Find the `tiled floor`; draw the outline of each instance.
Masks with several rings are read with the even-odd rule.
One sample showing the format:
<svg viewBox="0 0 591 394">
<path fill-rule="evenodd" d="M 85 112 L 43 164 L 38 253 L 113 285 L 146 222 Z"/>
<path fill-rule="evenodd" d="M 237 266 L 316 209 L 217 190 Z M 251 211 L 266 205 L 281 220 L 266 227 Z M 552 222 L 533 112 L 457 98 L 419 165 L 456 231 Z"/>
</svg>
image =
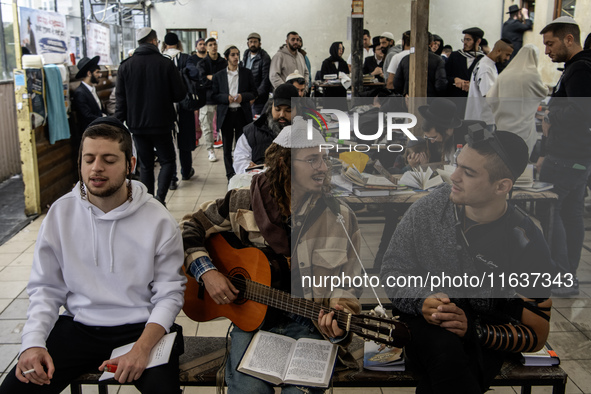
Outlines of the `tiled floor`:
<svg viewBox="0 0 591 394">
<path fill-rule="evenodd" d="M 567 393 L 591 393 L 591 252 L 584 250 L 579 275 L 583 283 L 580 296 L 575 299 L 555 299 L 552 313 L 550 342 L 561 357 L 563 367 L 569 375 Z M 20 334 L 26 318 L 26 311 L 28 303 L 25 289 L 32 261 L 35 241 L 43 216 L 41 216 L 6 243 L 0 247 L 0 372 L 2 380 L 7 372 L 14 366 L 19 348 Z M 167 206 L 174 217 L 178 220 L 186 213 L 194 211 L 202 203 L 224 195 L 226 189 L 225 170 L 222 160 L 211 164 L 207 159 L 207 152 L 200 146 L 194 153 L 194 165 L 197 175 L 189 181 L 182 181 L 177 190 L 169 192 Z M 224 319 L 205 323 L 198 323 L 189 319 L 181 312 L 176 322 L 184 327 L 184 335 L 217 336 L 224 336 L 229 325 L 228 321 Z M 362 259 L 370 268 L 380 239 L 381 227 L 376 224 L 360 224 L 364 243 L 361 253 Z M 415 389 L 386 388 L 388 387 L 368 389 L 335 389 L 335 393 L 354 393 L 379 394 L 412 393 Z M 109 393 L 138 393 L 132 386 L 110 386 Z M 204 388 L 186 387 L 184 394 L 201 393 L 215 393 L 215 388 Z M 504 388 L 494 388 L 494 392 L 502 394 L 517 393 L 520 389 Z M 83 393 L 88 394 L 97 393 L 96 387 L 84 387 Z M 533 393 L 551 393 L 550 389 L 534 388 Z M 591 247 L 591 231 L 588 231 L 586 244 Z M 222 158 L 222 151 L 217 150 L 218 159 Z"/>
</svg>

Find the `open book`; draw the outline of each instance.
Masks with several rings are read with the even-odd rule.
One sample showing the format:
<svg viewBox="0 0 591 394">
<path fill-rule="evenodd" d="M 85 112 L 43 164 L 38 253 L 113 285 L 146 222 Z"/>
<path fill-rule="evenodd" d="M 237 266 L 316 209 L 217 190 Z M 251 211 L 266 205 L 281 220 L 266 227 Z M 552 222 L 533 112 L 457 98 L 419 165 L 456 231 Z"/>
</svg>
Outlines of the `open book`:
<svg viewBox="0 0 591 394">
<path fill-rule="evenodd" d="M 349 181 L 355 185 L 367 188 L 384 189 L 388 189 L 393 190 L 397 189 L 397 185 L 389 179 L 382 175 L 374 175 L 365 173 L 361 173 L 354 164 L 353 164 L 348 167 L 346 171 L 342 173 L 343 178 Z"/>
<path fill-rule="evenodd" d="M 544 347 L 540 350 L 536 352 L 522 352 L 521 362 L 525 366 L 551 366 L 560 364 L 560 359 L 556 353 L 547 342 Z"/>
<path fill-rule="evenodd" d="M 148 362 L 146 368 L 150 368 L 168 363 L 177 333 L 178 332 L 171 332 L 171 333 L 164 335 L 151 350 Z M 111 359 L 124 355 L 130 351 L 135 343 L 135 342 L 116 348 L 112 352 L 110 358 Z M 113 378 L 116 373 L 108 372 L 104 372 L 98 380 L 101 381 Z"/>
<path fill-rule="evenodd" d="M 337 353 L 337 346 L 325 340 L 319 340 L 303 338 L 297 340 L 284 336 L 260 330 L 254 336 L 237 369 L 241 372 L 275 384 L 286 384 L 319 387 L 327 387 L 331 378 Z"/>
<path fill-rule="evenodd" d="M 419 168 L 408 171 L 403 174 L 398 183 L 401 185 L 404 185 L 416 189 L 426 190 L 437 186 L 443 183 L 442 177 L 438 175 L 432 178 L 433 170 L 429 167 L 424 171 L 420 166 Z"/>
<path fill-rule="evenodd" d="M 377 371 L 405 371 L 405 362 L 403 356 L 403 349 L 394 347 L 390 347 L 370 341 L 364 343 L 364 357 L 363 366 L 365 369 Z"/>
</svg>

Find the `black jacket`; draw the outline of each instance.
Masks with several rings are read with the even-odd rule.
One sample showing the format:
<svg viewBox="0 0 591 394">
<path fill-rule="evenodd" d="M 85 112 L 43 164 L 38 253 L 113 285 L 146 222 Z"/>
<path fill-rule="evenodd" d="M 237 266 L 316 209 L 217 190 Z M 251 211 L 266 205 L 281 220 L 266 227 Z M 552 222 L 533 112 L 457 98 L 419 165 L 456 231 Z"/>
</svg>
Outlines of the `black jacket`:
<svg viewBox="0 0 591 394">
<path fill-rule="evenodd" d="M 207 105 L 212 105 L 216 104 L 216 103 L 212 96 L 213 96 L 212 88 L 213 86 L 213 77 L 211 81 L 206 77 L 209 75 L 214 75 L 227 67 L 227 60 L 219 53 L 217 60 L 214 60 L 208 56 L 203 59 L 197 64 L 197 68 L 200 74 L 201 81 L 203 86 L 207 89 Z"/>
<path fill-rule="evenodd" d="M 101 102 L 100 108 L 89 89 L 81 82 L 78 88 L 74 91 L 73 96 L 72 105 L 77 114 L 78 128 L 80 135 L 84 132 L 89 124 L 95 119 L 103 116 L 104 110 Z"/>
<path fill-rule="evenodd" d="M 323 79 L 325 75 L 330 74 L 336 74 L 338 75 L 340 71 L 346 74 L 350 74 L 349 70 L 348 65 L 344 59 L 338 55 L 338 48 L 343 43 L 339 42 L 333 42 L 329 50 L 331 56 L 324 60 L 321 66 L 321 76 Z M 338 62 L 338 67 L 335 67 L 335 62 Z"/>
<path fill-rule="evenodd" d="M 371 55 L 373 56 L 368 56 L 365 60 L 363 66 L 363 74 L 370 74 L 378 67 L 383 67 L 383 59 L 378 63 L 377 58 L 376 60 L 375 55 Z M 377 76 L 377 78 L 380 82 L 384 82 L 384 78 L 381 76 Z"/>
<path fill-rule="evenodd" d="M 229 108 L 229 89 L 227 73 L 227 69 L 223 69 L 215 74 L 213 78 L 212 98 L 217 107 L 217 126 L 220 130 Z M 238 94 L 242 95 L 241 107 L 244 112 L 246 121 L 252 120 L 252 113 L 250 105 L 250 101 L 256 98 L 256 87 L 250 70 L 242 67 L 238 67 Z"/>
<path fill-rule="evenodd" d="M 251 70 L 257 91 L 258 96 L 255 103 L 264 105 L 269 97 L 269 94 L 272 88 L 269 78 L 269 73 L 271 58 L 265 50 L 261 48 L 253 59 Z M 251 55 L 249 50 L 244 52 L 243 61 L 243 66 L 246 68 L 247 61 Z"/>
<path fill-rule="evenodd" d="M 544 148 L 546 153 L 562 158 L 578 159 L 583 158 L 587 159 L 591 158 L 591 111 L 588 111 L 591 107 L 591 50 L 586 50 L 578 53 L 564 64 L 564 71 L 554 90 L 549 105 L 549 118 L 551 126 L 548 137 L 544 142 Z"/>
<path fill-rule="evenodd" d="M 428 53 L 428 62 L 427 97 L 433 97 L 444 96 L 447 88 L 447 82 L 444 59 L 430 51 Z M 401 61 L 395 74 L 394 83 L 394 90 L 397 94 L 406 95 L 409 89 L 409 67 L 410 55 L 406 55 Z"/>
<path fill-rule="evenodd" d="M 524 32 L 533 29 L 533 23 L 530 19 L 526 19 L 524 23 L 519 21 L 515 19 L 510 19 L 503 23 L 502 32 L 502 38 L 509 40 L 513 45 L 514 50 L 511 56 L 512 59 L 521 48 L 523 44 L 523 36 Z"/>
<path fill-rule="evenodd" d="M 151 44 L 142 44 L 135 51 L 133 56 L 123 61 L 118 70 L 116 94 L 116 109 L 115 116 L 122 121 L 126 121 L 131 132 L 139 134 L 158 134 L 170 132 L 176 119 L 176 114 L 173 103 L 181 101 L 186 96 L 186 91 L 176 67 L 170 59 L 162 56 L 157 47 Z"/>
<path fill-rule="evenodd" d="M 447 95 L 450 97 L 467 97 L 468 93 L 454 86 L 454 80 L 456 77 L 468 81 L 471 79 L 471 70 L 475 64 L 474 62 L 479 61 L 481 57 L 478 57 L 474 60 L 470 69 L 467 66 L 467 62 L 465 57 L 457 51 L 453 51 L 445 63 L 446 76 L 448 80 Z"/>
<path fill-rule="evenodd" d="M 275 138 L 271 129 L 269 129 L 267 122 L 267 114 L 263 113 L 258 119 L 251 123 L 250 123 L 243 128 L 243 132 L 252 150 L 251 155 L 251 161 L 258 165 L 259 164 L 263 164 L 265 159 L 265 151 L 271 144 Z"/>
</svg>

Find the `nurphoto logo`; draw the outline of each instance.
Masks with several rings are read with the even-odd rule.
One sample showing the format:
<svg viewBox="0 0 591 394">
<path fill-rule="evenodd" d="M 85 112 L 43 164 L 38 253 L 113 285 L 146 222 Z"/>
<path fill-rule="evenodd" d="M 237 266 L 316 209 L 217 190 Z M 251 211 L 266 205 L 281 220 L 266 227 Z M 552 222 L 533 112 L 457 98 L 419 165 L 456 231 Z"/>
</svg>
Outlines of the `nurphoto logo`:
<svg viewBox="0 0 591 394">
<path fill-rule="evenodd" d="M 403 112 L 388 112 L 384 114 L 383 112 L 377 112 L 378 120 L 378 129 L 372 134 L 367 134 L 365 129 L 363 134 L 359 127 L 359 115 L 357 112 L 353 113 L 353 128 L 351 128 L 351 121 L 348 114 L 343 111 L 335 109 L 322 109 L 318 112 L 310 108 L 305 109 L 312 112 L 305 112 L 311 119 L 307 119 L 307 139 L 312 140 L 313 120 L 315 120 L 319 127 L 328 131 L 328 125 L 322 114 L 331 114 L 337 117 L 338 124 L 338 142 L 351 139 L 351 129 L 357 139 L 363 141 L 381 141 L 385 130 L 387 142 L 393 140 L 393 132 L 402 132 L 411 140 L 418 140 L 409 129 L 417 125 L 417 119 L 415 115 Z M 374 143 L 370 144 L 340 145 L 334 142 L 320 145 L 320 149 L 334 149 L 337 151 L 345 151 L 368 152 L 372 147 L 376 147 L 378 151 L 385 148 L 388 152 L 402 152 L 404 148 L 401 144 Z M 400 123 L 396 123 L 395 120 L 402 120 L 410 122 Z M 384 118 L 386 118 L 386 127 L 384 131 Z"/>
</svg>

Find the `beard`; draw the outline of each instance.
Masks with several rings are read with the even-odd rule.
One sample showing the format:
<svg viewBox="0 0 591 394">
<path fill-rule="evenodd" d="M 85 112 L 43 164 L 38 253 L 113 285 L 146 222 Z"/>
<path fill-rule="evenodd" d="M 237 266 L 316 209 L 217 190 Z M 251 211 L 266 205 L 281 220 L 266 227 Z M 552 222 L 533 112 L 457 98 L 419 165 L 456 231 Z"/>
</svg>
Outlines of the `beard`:
<svg viewBox="0 0 591 394">
<path fill-rule="evenodd" d="M 98 79 L 93 75 L 91 75 L 90 83 L 91 81 L 91 83 L 96 85 L 97 84 L 99 83 Z"/>
<path fill-rule="evenodd" d="M 294 52 L 298 50 L 300 48 L 299 44 L 295 44 L 293 47 L 291 44 L 288 44 L 288 49 L 289 47 L 290 51 Z"/>
<path fill-rule="evenodd" d="M 254 46 L 255 45 L 249 47 L 250 52 L 255 53 L 257 53 L 260 49 L 260 47 Z"/>
<path fill-rule="evenodd" d="M 272 115 L 268 116 L 267 124 L 273 135 L 276 136 L 281 132 L 284 127 L 291 124 L 291 122 L 285 118 L 273 119 Z M 285 122 L 286 123 L 281 123 L 280 120 L 284 120 Z"/>
</svg>

